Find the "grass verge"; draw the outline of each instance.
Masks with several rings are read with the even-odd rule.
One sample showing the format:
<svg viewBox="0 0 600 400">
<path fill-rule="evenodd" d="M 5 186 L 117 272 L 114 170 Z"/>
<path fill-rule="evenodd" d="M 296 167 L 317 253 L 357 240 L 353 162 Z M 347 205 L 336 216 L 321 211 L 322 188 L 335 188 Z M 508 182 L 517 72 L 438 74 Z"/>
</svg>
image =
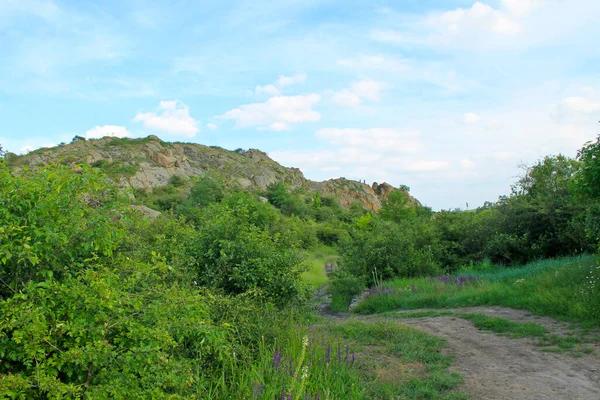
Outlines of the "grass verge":
<svg viewBox="0 0 600 400">
<path fill-rule="evenodd" d="M 594 352 L 592 348 L 584 346 L 585 343 L 594 341 L 594 338 L 585 338 L 585 332 L 582 332 L 580 336 L 561 336 L 552 334 L 544 327 L 535 323 L 521 323 L 502 318 L 488 316 L 482 313 L 472 313 L 456 312 L 444 310 L 440 311 L 436 310 L 424 310 L 426 311 L 408 312 L 401 313 L 393 312 L 384 313 L 387 318 L 416 318 L 433 317 L 452 316 L 464 319 L 472 322 L 474 326 L 480 330 L 487 331 L 512 338 L 531 338 L 538 339 L 537 345 L 542 347 L 542 351 L 565 353 L 566 351 L 575 357 Z"/>
<path fill-rule="evenodd" d="M 538 315 L 551 316 L 558 319 L 581 323 L 585 327 L 600 327 L 600 269 L 595 256 L 576 257 L 541 261 L 518 268 L 500 268 L 490 272 L 474 272 L 469 275 L 459 275 L 430 278 L 408 279 L 400 279 L 384 283 L 383 288 L 374 290 L 353 310 L 358 313 L 377 313 L 399 309 L 438 308 L 452 308 L 488 305 L 496 305 L 528 310 Z"/>
<path fill-rule="evenodd" d="M 462 400 L 468 397 L 455 390 L 462 379 L 460 375 L 448 371 L 452 358 L 442 353 L 446 341 L 390 320 L 371 322 L 351 320 L 341 321 L 317 319 L 313 323 L 303 322 L 276 327 L 277 336 L 270 338 L 263 337 L 256 349 L 257 353 L 252 363 L 233 363 L 222 372 L 223 379 L 217 378 L 198 391 L 199 397 L 209 399 L 334 399 L 407 399 Z"/>
</svg>

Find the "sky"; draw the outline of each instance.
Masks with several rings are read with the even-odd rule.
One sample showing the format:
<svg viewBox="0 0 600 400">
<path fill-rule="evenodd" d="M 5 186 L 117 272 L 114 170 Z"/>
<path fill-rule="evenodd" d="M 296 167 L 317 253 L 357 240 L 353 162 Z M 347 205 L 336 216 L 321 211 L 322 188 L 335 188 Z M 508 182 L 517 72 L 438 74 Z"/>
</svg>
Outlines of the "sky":
<svg viewBox="0 0 600 400">
<path fill-rule="evenodd" d="M 92 138 L 105 136 L 142 137 L 154 134 L 164 140 L 200 143 L 228 148 L 258 148 L 285 166 L 300 168 L 308 179 L 323 180 L 340 177 L 410 186 L 412 195 L 433 209 L 474 208 L 508 193 L 523 164 L 532 164 L 544 156 L 560 153 L 575 157 L 576 151 L 600 132 L 600 0 L 290 0 L 150 1 L 0 0 L 0 146 L 19 154 L 71 140 L 76 135 Z"/>
</svg>

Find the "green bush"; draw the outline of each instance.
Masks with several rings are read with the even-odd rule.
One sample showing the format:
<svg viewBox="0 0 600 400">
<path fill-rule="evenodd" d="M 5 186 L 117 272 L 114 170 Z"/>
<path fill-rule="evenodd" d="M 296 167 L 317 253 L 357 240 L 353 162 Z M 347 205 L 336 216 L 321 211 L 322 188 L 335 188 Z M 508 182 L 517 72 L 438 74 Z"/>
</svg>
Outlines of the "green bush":
<svg viewBox="0 0 600 400">
<path fill-rule="evenodd" d="M 260 205 L 248 199 L 241 199 L 232 206 L 225 204 L 215 204 L 208 207 L 203 214 L 203 225 L 198 228 L 198 232 L 186 246 L 194 260 L 191 266 L 195 273 L 198 284 L 223 290 L 226 294 L 239 294 L 258 289 L 268 300 L 280 305 L 286 304 L 301 299 L 306 293 L 299 280 L 299 276 L 303 269 L 302 260 L 294 242 L 289 238 L 279 235 L 271 236 L 261 224 L 260 215 L 255 210 L 260 209 Z"/>
<path fill-rule="evenodd" d="M 370 281 L 374 273 L 384 279 L 396 277 L 421 276 L 435 274 L 440 270 L 435 254 L 436 248 L 435 235 L 417 221 L 400 225 L 374 218 L 362 228 L 357 227 L 352 231 L 349 239 L 342 242 L 340 250 L 343 267 L 350 275 L 363 278 L 365 282 Z"/>
<path fill-rule="evenodd" d="M 227 327 L 214 327 L 202 296 L 196 291 L 186 289 L 170 282 L 171 267 L 155 259 L 152 264 L 128 263 L 117 269 L 98 267 L 81 272 L 62 282 L 54 281 L 36 284 L 30 282 L 21 293 L 0 302 L 0 356 L 3 361 L 0 365 L 0 397 L 21 398 L 158 398 L 189 398 L 205 378 L 197 373 L 204 370 L 204 377 L 223 360 L 231 358 Z"/>
<path fill-rule="evenodd" d="M 30 282 L 38 282 L 53 278 L 61 279 L 82 269 L 88 259 L 111 257 L 124 234 L 122 226 L 127 200 L 125 194 L 109 184 L 99 171 L 83 167 L 79 172 L 65 166 L 52 166 L 36 170 L 25 170 L 18 174 L 12 173 L 0 164 L 0 264 L 0 296 L 4 297 L 17 293 Z"/>
<path fill-rule="evenodd" d="M 185 186 L 186 182 L 186 179 L 183 177 L 179 175 L 174 175 L 170 178 L 169 183 L 169 185 L 171 185 L 175 187 L 180 187 Z"/>
</svg>

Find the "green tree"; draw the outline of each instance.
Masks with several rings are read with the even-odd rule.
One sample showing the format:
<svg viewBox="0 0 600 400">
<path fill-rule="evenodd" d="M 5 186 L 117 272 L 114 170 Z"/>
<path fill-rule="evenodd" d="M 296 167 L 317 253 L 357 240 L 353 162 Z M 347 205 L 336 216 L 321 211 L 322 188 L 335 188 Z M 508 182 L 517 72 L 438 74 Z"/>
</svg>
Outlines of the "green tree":
<svg viewBox="0 0 600 400">
<path fill-rule="evenodd" d="M 595 200 L 600 199 L 600 136 L 598 136 L 595 141 L 586 143 L 577 153 L 577 157 L 581 164 L 581 169 L 577 175 L 577 187 L 580 192 L 586 196 Z"/>
<path fill-rule="evenodd" d="M 399 190 L 393 190 L 383 202 L 379 213 L 384 220 L 392 221 L 397 223 L 416 217 L 417 213 L 416 208 L 410 204 L 408 195 Z"/>
</svg>

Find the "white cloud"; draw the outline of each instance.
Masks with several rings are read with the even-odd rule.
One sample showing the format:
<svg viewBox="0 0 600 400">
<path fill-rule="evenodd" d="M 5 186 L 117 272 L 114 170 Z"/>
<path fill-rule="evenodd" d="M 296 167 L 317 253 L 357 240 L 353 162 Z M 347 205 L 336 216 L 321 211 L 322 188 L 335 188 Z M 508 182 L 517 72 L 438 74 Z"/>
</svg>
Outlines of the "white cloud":
<svg viewBox="0 0 600 400">
<path fill-rule="evenodd" d="M 571 4 L 571 2 L 556 2 L 536 0 L 502 0 L 498 3 L 490 0 L 474 1 L 470 7 L 432 13 L 419 19 L 415 23 L 399 28 L 393 27 L 386 29 L 379 28 L 372 31 L 370 37 L 377 41 L 407 45 L 450 46 L 479 49 L 486 48 L 504 48 L 508 46 L 519 47 L 551 39 L 556 35 L 573 29 L 576 18 L 571 11 L 575 9 L 582 9 L 591 3 L 587 0 L 571 0 L 580 4 Z M 559 19 L 564 14 L 564 20 Z"/>
<path fill-rule="evenodd" d="M 466 113 L 464 116 L 464 123 L 468 125 L 470 125 L 477 124 L 481 119 L 482 118 L 478 115 L 474 113 Z"/>
<path fill-rule="evenodd" d="M 122 138 L 131 136 L 130 132 L 126 128 L 122 126 L 110 125 L 105 125 L 103 126 L 97 126 L 93 128 L 88 130 L 85 135 L 87 139 L 96 139 L 101 138 L 106 136 L 111 137 L 117 137 Z"/>
<path fill-rule="evenodd" d="M 460 160 L 460 165 L 464 168 L 469 169 L 474 167 L 475 165 L 476 164 L 472 161 L 468 159 L 464 159 Z"/>
<path fill-rule="evenodd" d="M 427 22 L 431 27 L 448 36 L 456 36 L 484 31 L 489 31 L 501 35 L 515 35 L 521 33 L 523 29 L 520 23 L 514 16 L 502 9 L 496 9 L 486 4 L 477 1 L 471 7 L 466 9 L 460 8 L 452 11 L 448 11 L 438 15 L 430 16 Z"/>
<path fill-rule="evenodd" d="M 217 125 L 213 123 L 210 123 L 206 124 L 206 125 L 209 130 L 215 130 L 217 129 Z"/>
<path fill-rule="evenodd" d="M 352 107 L 360 105 L 361 101 L 359 96 L 347 89 L 345 89 L 338 92 L 335 92 L 330 100 L 336 105 L 342 107 Z"/>
<path fill-rule="evenodd" d="M 320 96 L 316 94 L 308 94 L 310 95 L 290 96 L 279 96 L 273 97 L 262 103 L 256 103 L 246 104 L 231 110 L 217 118 L 223 119 L 236 120 L 236 127 L 257 127 L 261 129 L 265 129 L 278 131 L 291 129 L 291 124 L 306 122 L 315 122 L 320 120 L 321 116 L 319 112 L 312 109 L 320 100 Z"/>
<path fill-rule="evenodd" d="M 447 169 L 450 165 L 447 161 L 429 161 L 417 160 L 410 162 L 406 163 L 404 168 L 406 171 L 417 172 L 429 172 L 438 171 L 443 169 Z"/>
<path fill-rule="evenodd" d="M 194 137 L 199 130 L 198 121 L 189 115 L 189 107 L 176 100 L 171 101 L 161 101 L 158 108 L 163 111 L 160 115 L 156 113 L 138 113 L 133 120 L 135 122 L 141 122 L 146 128 L 157 131 L 177 136 Z"/>
<path fill-rule="evenodd" d="M 347 148 L 364 149 L 370 149 L 383 152 L 402 153 L 413 153 L 421 149 L 422 145 L 419 133 L 410 131 L 406 132 L 390 129 L 382 129 L 378 128 L 366 129 L 357 129 L 349 128 L 345 129 L 333 128 L 325 128 L 317 131 L 316 136 L 321 139 L 327 140 L 329 143 L 339 147 Z"/>
<path fill-rule="evenodd" d="M 403 72 L 411 69 L 410 64 L 405 60 L 394 58 L 379 56 L 367 55 L 363 54 L 355 58 L 346 58 L 337 60 L 337 64 L 341 66 L 362 70 L 378 70 L 390 72 Z"/>
<path fill-rule="evenodd" d="M 384 83 L 368 79 L 364 79 L 364 80 L 353 82 L 350 88 L 344 89 L 338 92 L 334 92 L 331 98 L 332 103 L 338 106 L 345 107 L 354 107 L 361 104 L 361 99 L 364 98 L 375 102 L 379 102 L 381 97 L 381 90 L 385 87 Z"/>
<path fill-rule="evenodd" d="M 280 94 L 280 93 L 279 89 L 274 85 L 271 84 L 264 86 L 257 85 L 255 89 L 255 93 L 258 95 L 262 94 L 266 94 L 274 96 L 276 96 Z"/>
<path fill-rule="evenodd" d="M 279 77 L 276 84 L 280 87 L 283 86 L 288 86 L 297 84 L 301 84 L 305 82 L 307 77 L 306 74 L 301 73 L 303 74 L 297 74 L 293 76 L 289 77 L 283 76 L 283 75 Z"/>
<path fill-rule="evenodd" d="M 555 105 L 551 107 L 550 115 L 557 123 L 565 125 L 572 124 L 580 125 L 592 121 L 597 121 L 600 114 L 600 95 L 591 87 L 584 87 L 579 89 L 580 95 L 567 97 Z"/>
<path fill-rule="evenodd" d="M 26 154 L 34 150 L 34 149 L 35 148 L 30 145 L 26 145 L 20 149 L 20 154 Z"/>
<path fill-rule="evenodd" d="M 596 100 L 584 97 L 569 97 L 564 100 L 564 104 L 568 109 L 572 111 L 586 114 L 599 113 L 600 111 L 600 99 Z"/>
<path fill-rule="evenodd" d="M 510 13 L 519 17 L 523 17 L 529 14 L 535 9 L 540 6 L 542 2 L 539 0 L 502 0 L 502 5 L 504 9 Z"/>
<path fill-rule="evenodd" d="M 265 94 L 273 96 L 277 96 L 281 94 L 282 87 L 305 83 L 307 76 L 303 72 L 302 74 L 298 74 L 288 77 L 281 74 L 275 83 L 262 86 L 261 85 L 257 85 L 254 92 L 257 95 Z"/>
<path fill-rule="evenodd" d="M 352 92 L 361 97 L 367 98 L 369 100 L 378 102 L 380 99 L 380 92 L 385 86 L 383 83 L 372 80 L 361 80 L 352 84 L 351 88 Z"/>
</svg>

